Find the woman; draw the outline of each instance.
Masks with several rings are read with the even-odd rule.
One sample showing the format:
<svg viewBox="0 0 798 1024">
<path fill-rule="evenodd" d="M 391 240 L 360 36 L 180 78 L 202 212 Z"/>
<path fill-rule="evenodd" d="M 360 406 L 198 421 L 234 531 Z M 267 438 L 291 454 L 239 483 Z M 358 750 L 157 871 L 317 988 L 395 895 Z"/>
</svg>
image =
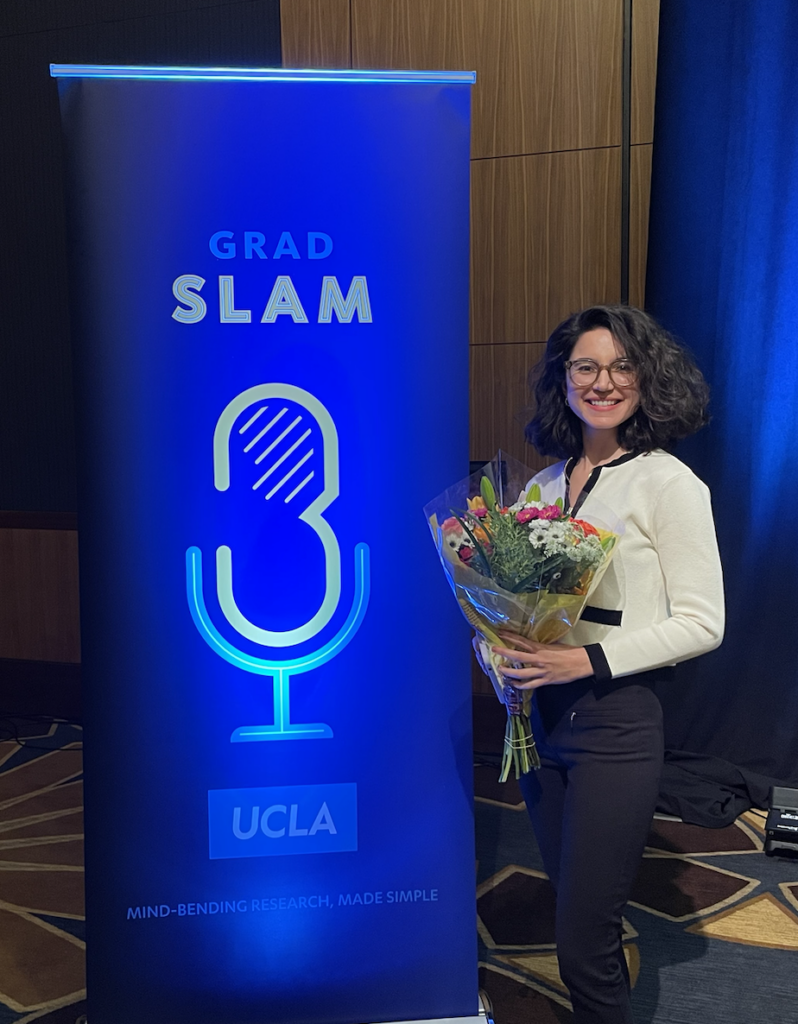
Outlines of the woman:
<svg viewBox="0 0 798 1024">
<path fill-rule="evenodd" d="M 569 511 L 590 518 L 590 503 L 610 508 L 625 524 L 625 532 L 583 618 L 568 635 L 568 644 L 537 645 L 511 633 L 501 633 L 509 647 L 493 649 L 519 666 L 502 669 L 508 682 L 520 689 L 534 689 L 533 726 L 543 767 L 522 778 L 522 787 L 546 869 L 557 894 L 556 938 L 561 975 L 571 994 L 575 1024 L 631 1023 L 629 980 L 622 948 L 622 914 L 639 865 L 656 803 L 663 758 L 662 711 L 651 684 L 669 678 L 676 663 L 716 648 L 723 637 L 722 579 L 708 490 L 668 449 L 706 423 L 707 386 L 688 354 L 644 312 L 622 305 L 590 308 L 570 317 L 554 330 L 535 376 L 536 411 L 526 435 L 541 453 L 566 459 L 536 475 L 545 503 L 562 497 Z"/>
</svg>

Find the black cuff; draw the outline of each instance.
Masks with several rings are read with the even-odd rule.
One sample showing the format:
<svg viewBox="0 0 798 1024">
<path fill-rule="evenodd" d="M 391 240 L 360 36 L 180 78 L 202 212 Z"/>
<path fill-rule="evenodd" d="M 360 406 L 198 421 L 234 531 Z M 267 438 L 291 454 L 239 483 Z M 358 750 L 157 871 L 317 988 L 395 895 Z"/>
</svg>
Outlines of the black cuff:
<svg viewBox="0 0 798 1024">
<path fill-rule="evenodd" d="M 602 682 L 612 679 L 612 672 L 609 665 L 603 650 L 599 643 L 594 643 L 585 646 L 596 680 Z"/>
</svg>

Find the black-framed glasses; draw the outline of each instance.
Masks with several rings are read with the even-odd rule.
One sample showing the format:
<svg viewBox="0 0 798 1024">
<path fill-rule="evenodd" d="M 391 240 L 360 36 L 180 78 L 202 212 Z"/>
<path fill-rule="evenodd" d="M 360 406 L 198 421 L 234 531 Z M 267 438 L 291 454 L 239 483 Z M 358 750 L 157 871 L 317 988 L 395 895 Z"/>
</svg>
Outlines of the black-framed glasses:
<svg viewBox="0 0 798 1024">
<path fill-rule="evenodd" d="M 570 380 L 577 387 L 590 387 L 595 383 L 602 369 L 606 369 L 614 385 L 621 388 L 632 386 L 637 382 L 637 370 L 634 363 L 628 359 L 618 359 L 609 364 L 600 364 L 594 360 L 585 358 L 567 361 L 564 365 Z"/>
</svg>

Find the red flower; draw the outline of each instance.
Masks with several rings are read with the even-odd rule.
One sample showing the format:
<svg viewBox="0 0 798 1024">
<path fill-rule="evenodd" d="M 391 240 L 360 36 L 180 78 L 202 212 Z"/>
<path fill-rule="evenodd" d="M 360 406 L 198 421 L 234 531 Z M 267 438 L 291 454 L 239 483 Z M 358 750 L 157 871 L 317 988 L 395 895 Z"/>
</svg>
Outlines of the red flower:
<svg viewBox="0 0 798 1024">
<path fill-rule="evenodd" d="M 599 531 L 588 522 L 580 520 L 574 520 L 574 522 L 580 526 L 586 536 L 599 536 Z"/>
</svg>

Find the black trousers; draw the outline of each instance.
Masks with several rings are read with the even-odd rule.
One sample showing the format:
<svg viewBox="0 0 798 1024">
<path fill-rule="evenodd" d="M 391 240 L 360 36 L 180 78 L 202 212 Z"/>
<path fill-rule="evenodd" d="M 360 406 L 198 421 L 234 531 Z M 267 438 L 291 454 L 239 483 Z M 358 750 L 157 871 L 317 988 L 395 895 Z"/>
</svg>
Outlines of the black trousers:
<svg viewBox="0 0 798 1024">
<path fill-rule="evenodd" d="M 539 688 L 534 695 L 532 723 L 543 767 L 522 777 L 521 786 L 546 869 L 557 895 L 556 939 L 561 978 L 571 993 L 575 1024 L 628 1024 L 632 1021 L 629 978 L 622 949 L 622 915 L 640 862 L 655 809 L 663 760 L 662 709 L 649 684 L 666 672 L 624 677 L 607 685 L 588 680 Z"/>
</svg>

